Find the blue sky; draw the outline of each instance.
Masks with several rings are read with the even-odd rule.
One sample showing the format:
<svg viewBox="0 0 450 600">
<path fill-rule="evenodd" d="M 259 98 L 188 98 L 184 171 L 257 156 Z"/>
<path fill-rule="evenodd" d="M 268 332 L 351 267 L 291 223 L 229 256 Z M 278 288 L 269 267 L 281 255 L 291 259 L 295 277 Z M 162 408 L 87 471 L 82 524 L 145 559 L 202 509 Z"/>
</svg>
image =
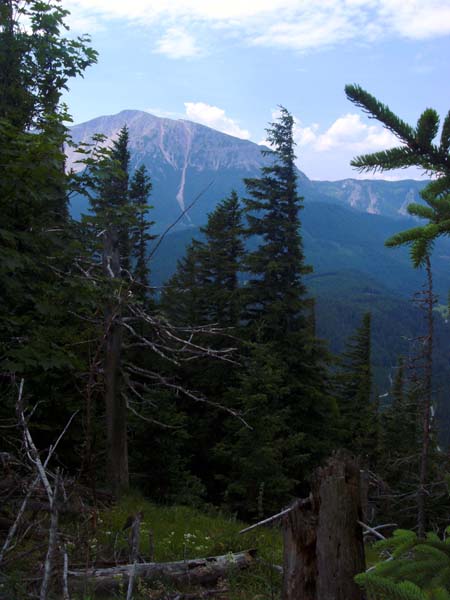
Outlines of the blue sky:
<svg viewBox="0 0 450 600">
<path fill-rule="evenodd" d="M 450 108 L 450 0 L 127 0 L 63 0 L 63 5 L 72 12 L 68 20 L 73 33 L 89 32 L 100 55 L 98 64 L 90 68 L 85 77 L 72 83 L 66 100 L 76 123 L 125 109 L 140 109 L 171 118 L 186 118 L 259 143 L 264 140 L 264 127 L 276 114 L 277 105 L 282 104 L 296 117 L 298 166 L 312 179 L 337 179 L 359 176 L 348 164 L 353 155 L 395 145 L 395 138 L 375 121 L 370 120 L 345 98 L 345 83 L 359 83 L 409 122 L 414 122 L 425 108 L 434 106 L 443 117 Z M 388 173 L 384 178 L 419 177 L 419 172 Z"/>
</svg>

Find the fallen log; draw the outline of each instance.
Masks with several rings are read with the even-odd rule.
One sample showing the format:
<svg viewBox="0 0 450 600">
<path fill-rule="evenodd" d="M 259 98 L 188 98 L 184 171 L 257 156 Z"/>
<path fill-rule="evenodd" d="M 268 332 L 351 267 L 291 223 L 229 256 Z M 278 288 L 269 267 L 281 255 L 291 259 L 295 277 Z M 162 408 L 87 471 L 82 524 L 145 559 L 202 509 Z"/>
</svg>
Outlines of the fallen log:
<svg viewBox="0 0 450 600">
<path fill-rule="evenodd" d="M 217 590 L 206 590 L 202 592 L 188 593 L 178 593 L 178 592 L 165 595 L 158 600 L 202 600 L 208 598 L 218 597 L 222 598 L 228 595 L 228 589 L 219 589 Z"/>
<path fill-rule="evenodd" d="M 219 556 L 164 563 L 138 563 L 118 566 L 111 568 L 98 568 L 68 571 L 69 586 L 72 591 L 87 590 L 97 592 L 109 592 L 116 591 L 128 585 L 129 578 L 132 572 L 134 577 L 146 582 L 170 580 L 175 583 L 198 585 L 210 585 L 216 583 L 219 579 L 226 578 L 230 571 L 248 568 L 254 561 L 256 554 L 256 549 Z"/>
</svg>

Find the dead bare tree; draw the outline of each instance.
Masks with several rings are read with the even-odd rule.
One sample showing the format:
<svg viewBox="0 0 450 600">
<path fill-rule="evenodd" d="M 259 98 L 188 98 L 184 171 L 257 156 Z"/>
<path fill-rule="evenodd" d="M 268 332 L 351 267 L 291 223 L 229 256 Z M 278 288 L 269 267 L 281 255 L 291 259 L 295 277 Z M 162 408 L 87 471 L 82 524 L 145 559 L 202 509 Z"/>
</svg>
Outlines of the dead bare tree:
<svg viewBox="0 0 450 600">
<path fill-rule="evenodd" d="M 4 561 L 5 557 L 8 552 L 15 537 L 30 500 L 41 482 L 48 496 L 50 504 L 53 494 L 47 473 L 47 467 L 58 446 L 68 430 L 77 413 L 72 414 L 66 425 L 58 437 L 56 441 L 49 449 L 46 459 L 42 462 L 38 452 L 30 434 L 24 412 L 24 402 L 23 398 L 24 386 L 24 380 L 21 380 L 19 387 L 18 398 L 16 406 L 16 411 L 18 418 L 19 426 L 22 428 L 25 447 L 27 456 L 32 467 L 38 471 L 27 488 L 27 492 L 21 503 L 15 519 L 9 529 L 2 547 L 0 551 L 0 565 Z"/>
<path fill-rule="evenodd" d="M 48 548 L 44 566 L 44 573 L 40 593 L 40 600 L 47 600 L 48 594 L 50 589 L 54 559 L 58 535 L 58 520 L 59 516 L 58 507 L 58 496 L 60 484 L 60 474 L 58 469 L 56 475 L 54 489 L 52 490 L 51 511 L 51 518 L 49 530 L 49 537 Z"/>
<path fill-rule="evenodd" d="M 101 287 L 106 282 L 110 292 L 106 319 L 101 315 L 91 318 L 100 331 L 102 318 L 104 324 L 103 331 L 99 340 L 85 390 L 87 435 L 91 435 L 90 431 L 92 394 L 93 389 L 103 388 L 106 410 L 108 479 L 116 496 L 128 487 L 127 413 L 131 411 L 136 416 L 160 426 L 167 426 L 155 417 L 142 414 L 142 408 L 149 404 L 145 396 L 157 389 L 170 389 L 176 394 L 224 410 L 246 424 L 239 412 L 205 397 L 194 390 L 188 389 L 173 376 L 168 376 L 155 369 L 151 369 L 130 359 L 130 353 L 138 351 L 141 357 L 155 355 L 163 361 L 176 367 L 194 360 L 208 358 L 236 364 L 236 342 L 231 331 L 214 325 L 206 326 L 175 327 L 158 310 L 151 310 L 132 294 L 137 283 L 130 273 L 119 269 L 120 264 L 109 256 L 102 256 L 101 265 L 91 258 L 82 258 L 79 262 L 79 273 L 94 286 Z M 230 345 L 225 348 L 215 348 L 213 342 L 217 337 L 229 339 Z M 104 245 L 112 255 L 116 252 L 113 242 Z M 86 444 L 92 454 L 91 440 Z"/>
<path fill-rule="evenodd" d="M 26 404 L 24 396 L 24 379 L 19 382 L 18 396 L 16 403 L 16 411 L 17 421 L 22 433 L 24 461 L 17 460 L 18 465 L 34 474 L 24 497 L 21 501 L 16 517 L 9 529 L 0 552 L 0 565 L 4 565 L 9 561 L 5 561 L 6 556 L 10 552 L 30 534 L 37 533 L 48 536 L 47 549 L 44 564 L 39 596 L 40 600 L 48 600 L 56 561 L 56 556 L 59 545 L 59 537 L 58 524 L 60 509 L 67 497 L 59 468 L 54 474 L 49 470 L 48 465 L 57 448 L 70 426 L 77 413 L 73 414 L 54 444 L 48 450 L 47 457 L 43 461 L 31 434 L 28 422 L 35 409 L 26 412 Z M 27 509 L 50 511 L 50 520 L 48 531 L 42 528 L 40 523 L 33 520 L 26 528 L 24 532 L 19 533 L 19 528 Z M 67 551 L 64 550 L 64 567 L 63 576 L 65 600 L 69 599 L 67 580 L 68 562 Z M 44 492 L 48 502 L 30 502 L 33 493 Z M 39 543 L 21 555 L 22 557 L 35 552 L 43 546 Z"/>
</svg>

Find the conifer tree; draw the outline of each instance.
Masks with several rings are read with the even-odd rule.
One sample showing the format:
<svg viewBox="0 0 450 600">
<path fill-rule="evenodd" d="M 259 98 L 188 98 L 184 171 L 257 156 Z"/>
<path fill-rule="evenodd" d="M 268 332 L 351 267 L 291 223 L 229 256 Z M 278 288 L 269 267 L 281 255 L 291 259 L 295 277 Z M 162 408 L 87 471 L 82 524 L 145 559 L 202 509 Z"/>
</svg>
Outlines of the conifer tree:
<svg viewBox="0 0 450 600">
<path fill-rule="evenodd" d="M 124 306 L 123 297 L 125 284 L 124 279 L 129 271 L 130 259 L 130 244 L 129 235 L 131 220 L 128 190 L 128 168 L 129 164 L 128 129 L 124 127 L 110 149 L 100 154 L 101 159 L 91 180 L 98 193 L 92 200 L 95 217 L 95 225 L 101 235 L 102 242 L 101 255 L 105 286 L 104 353 L 103 371 L 107 442 L 107 469 L 108 479 L 116 496 L 125 491 L 129 485 L 127 419 L 127 406 L 123 391 L 122 361 L 123 345 L 123 335 L 122 320 Z"/>
<path fill-rule="evenodd" d="M 363 317 L 361 325 L 350 339 L 343 357 L 341 370 L 338 376 L 339 398 L 339 405 L 342 422 L 341 429 L 343 433 L 345 445 L 362 458 L 364 462 L 373 463 L 375 456 L 377 425 L 378 415 L 372 397 L 371 334 L 371 313 L 366 313 Z"/>
<path fill-rule="evenodd" d="M 297 192 L 297 175 L 295 163 L 295 144 L 293 136 L 294 119 L 284 107 L 280 107 L 280 118 L 267 129 L 267 138 L 273 149 L 263 151 L 264 155 L 269 158 L 270 164 L 262 168 L 260 179 L 245 179 L 249 199 L 245 199 L 246 213 L 248 222 L 247 235 L 260 238 L 261 242 L 256 250 L 246 257 L 246 270 L 249 274 L 246 290 L 247 319 L 249 323 L 258 323 L 258 327 L 263 327 L 267 340 L 283 339 L 286 334 L 296 332 L 304 328 L 305 288 L 302 275 L 311 271 L 305 264 L 298 212 L 302 206 L 302 199 Z"/>
<path fill-rule="evenodd" d="M 387 550 L 391 555 L 391 560 L 382 560 L 369 572 L 358 575 L 355 580 L 366 589 L 375 600 L 424 600 L 429 598 L 439 600 L 448 600 L 450 596 L 450 545 L 447 540 L 441 540 L 435 532 L 429 532 L 424 540 L 414 532 L 406 530 L 396 530 L 392 537 L 375 543 L 375 549 L 381 552 Z"/>
<path fill-rule="evenodd" d="M 418 403 L 418 390 L 409 380 L 404 358 L 399 358 L 390 392 L 390 403 L 382 412 L 380 416 L 380 459 L 378 465 L 378 473 L 387 484 L 392 496 L 385 510 L 389 519 L 395 520 L 400 524 L 410 525 L 414 521 L 415 507 L 415 500 L 412 496 L 412 503 L 407 499 L 413 495 L 417 486 L 418 458 L 418 449 L 420 445 Z"/>
<path fill-rule="evenodd" d="M 206 301 L 204 294 L 203 284 L 204 282 L 201 276 L 201 257 L 204 246 L 202 242 L 194 240 L 186 247 L 186 252 L 184 257 L 178 261 L 177 269 L 173 276 L 168 280 L 164 287 L 161 300 L 162 306 L 167 317 L 176 325 L 204 325 L 207 321 L 207 315 L 204 305 Z"/>
<path fill-rule="evenodd" d="M 405 449 L 409 452 L 415 447 L 417 441 L 414 436 L 417 420 L 417 410 L 410 410 L 406 385 L 406 380 L 405 367 L 403 358 L 399 358 L 390 392 L 390 405 L 382 412 L 382 457 L 387 469 L 391 468 L 395 464 L 395 460 L 400 456 L 406 456 Z"/>
<path fill-rule="evenodd" d="M 120 131 L 118 137 L 113 143 L 108 158 L 109 162 L 108 169 L 100 182 L 98 198 L 94 202 L 94 207 L 97 211 L 97 214 L 105 219 L 106 233 L 105 239 L 110 236 L 113 247 L 120 257 L 120 263 L 116 277 L 121 276 L 122 270 L 129 273 L 131 249 L 130 238 L 130 224 L 136 219 L 130 203 L 129 192 L 129 175 L 130 153 L 128 148 L 129 138 L 128 127 L 124 126 Z"/>
<path fill-rule="evenodd" d="M 293 134 L 293 119 L 286 109 L 281 108 L 279 121 L 271 124 L 267 131 L 272 150 L 263 151 L 270 161 L 262 169 L 260 178 L 245 180 L 249 198 L 244 201 L 248 225 L 246 233 L 259 246 L 245 257 L 244 266 L 248 279 L 243 290 L 243 333 L 248 343 L 244 369 L 237 384 L 229 394 L 238 399 L 253 431 L 231 424 L 229 436 L 218 449 L 229 471 L 227 497 L 232 506 L 253 515 L 257 508 L 260 489 L 264 489 L 264 510 L 269 511 L 298 491 L 298 485 L 332 446 L 332 431 L 336 414 L 334 400 L 331 396 L 324 349 L 315 337 L 311 320 L 311 303 L 307 297 L 303 277 L 310 269 L 305 266 L 298 213 L 301 207 L 301 199 L 298 193 Z"/>
<path fill-rule="evenodd" d="M 238 275 L 241 268 L 242 258 L 244 254 L 242 215 L 242 211 L 237 194 L 234 190 L 230 196 L 218 204 L 217 208 L 209 216 L 207 225 L 200 229 L 206 240 L 200 255 L 200 276 L 204 285 L 208 304 L 209 318 L 210 322 L 219 324 L 224 327 L 237 325 L 241 313 L 239 282 Z"/>
<path fill-rule="evenodd" d="M 230 196 L 219 203 L 214 211 L 209 214 L 207 225 L 200 229 L 203 239 L 194 241 L 188 246 L 185 257 L 178 262 L 177 270 L 164 287 L 162 303 L 167 313 L 175 322 L 185 325 L 202 325 L 215 323 L 224 327 L 234 326 L 238 323 L 240 315 L 240 294 L 238 277 L 244 252 L 243 241 L 242 210 L 236 193 L 232 192 Z"/>
<path fill-rule="evenodd" d="M 239 275 L 244 250 L 243 243 L 242 210 L 236 193 L 232 192 L 229 197 L 221 201 L 213 212 L 209 214 L 207 224 L 201 228 L 202 241 L 195 240 L 188 246 L 185 257 L 179 261 L 177 271 L 165 286 L 162 297 L 162 306 L 166 315 L 176 324 L 186 326 L 205 326 L 210 325 L 216 329 L 216 335 L 208 342 L 218 352 L 230 345 L 229 335 L 233 336 L 232 346 L 238 345 L 241 291 L 239 287 Z M 191 468 L 193 473 L 201 478 L 207 488 L 209 500 L 222 502 L 221 493 L 222 482 L 218 476 L 219 469 L 217 455 L 211 450 L 224 438 L 224 411 L 210 406 L 198 405 L 186 405 L 187 427 L 191 434 L 189 449 L 191 456 Z M 205 397 L 213 399 L 223 407 L 235 405 L 234 399 L 229 397 L 227 391 L 236 381 L 238 365 L 205 359 L 184 365 L 179 373 L 185 385 L 202 393 Z"/>
<path fill-rule="evenodd" d="M 419 472 L 418 511 L 418 526 L 421 537 L 425 532 L 425 501 L 427 494 L 425 487 L 428 479 L 431 423 L 432 382 L 433 326 L 433 296 L 430 258 L 434 244 L 437 238 L 450 232 L 450 111 L 445 118 L 438 144 L 434 142 L 439 130 L 439 116 L 434 109 L 426 109 L 419 118 L 416 127 L 411 126 L 403 121 L 387 107 L 360 87 L 355 85 L 348 85 L 345 90 L 350 100 L 383 123 L 384 126 L 395 134 L 402 144 L 398 147 L 375 153 L 356 157 L 351 164 L 361 171 L 383 171 L 411 166 L 418 166 L 434 177 L 420 194 L 427 205 L 413 203 L 408 206 L 408 212 L 416 217 L 428 219 L 428 223 L 394 235 L 386 241 L 386 245 L 392 247 L 405 245 L 409 246 L 414 267 L 425 267 L 427 275 L 427 286 L 424 292 L 423 304 L 426 312 L 427 332 L 423 339 L 424 345 L 422 383 L 422 410 L 421 425 L 423 430 L 421 456 Z"/>
<path fill-rule="evenodd" d="M 426 256 L 430 256 L 435 241 L 439 236 L 448 235 L 450 228 L 450 110 L 445 117 L 438 144 L 434 141 L 439 131 L 439 117 L 435 109 L 426 109 L 419 118 L 416 127 L 409 125 L 392 112 L 389 107 L 383 104 L 359 86 L 355 85 L 347 85 L 345 89 L 348 98 L 371 116 L 377 119 L 399 139 L 402 145 L 386 150 L 357 157 L 350 163 L 361 172 L 382 171 L 417 166 L 433 176 L 433 180 L 422 190 L 421 195 L 426 205 L 412 203 L 408 205 L 407 210 L 411 215 L 428 220 L 427 224 L 410 229 L 392 236 L 385 244 L 391 247 L 405 245 L 410 247 L 414 267 L 425 265 Z"/>
<path fill-rule="evenodd" d="M 145 301 L 148 297 L 150 270 L 148 252 L 148 243 L 157 237 L 149 233 L 149 228 L 155 223 L 148 221 L 148 214 L 149 210 L 148 201 L 152 188 L 152 184 L 144 164 L 135 171 L 131 180 L 129 193 L 131 203 L 135 212 L 136 223 L 130 228 L 130 235 L 131 255 L 133 263 L 132 269 L 133 279 L 138 283 L 136 293 Z"/>
<path fill-rule="evenodd" d="M 103 294 L 104 312 L 103 332 L 101 336 L 103 348 L 103 383 L 106 420 L 106 448 L 108 480 L 115 494 L 119 494 L 127 490 L 129 485 L 127 416 L 128 412 L 123 363 L 124 355 L 124 320 L 129 304 L 133 302 L 133 278 L 131 268 L 133 254 L 138 247 L 142 220 L 146 214 L 146 207 L 143 203 L 145 194 L 148 190 L 148 182 L 143 171 L 134 182 L 133 193 L 138 196 L 134 202 L 129 189 L 129 167 L 128 130 L 125 125 L 109 149 L 102 146 L 96 147 L 85 161 L 87 169 L 79 177 L 84 192 L 89 196 L 94 214 L 85 217 L 84 222 L 90 232 L 93 245 L 91 251 L 94 257 L 100 257 L 103 275 L 101 290 Z M 146 229 L 145 225 L 142 234 L 145 242 Z M 103 142 L 101 136 L 98 141 Z"/>
</svg>

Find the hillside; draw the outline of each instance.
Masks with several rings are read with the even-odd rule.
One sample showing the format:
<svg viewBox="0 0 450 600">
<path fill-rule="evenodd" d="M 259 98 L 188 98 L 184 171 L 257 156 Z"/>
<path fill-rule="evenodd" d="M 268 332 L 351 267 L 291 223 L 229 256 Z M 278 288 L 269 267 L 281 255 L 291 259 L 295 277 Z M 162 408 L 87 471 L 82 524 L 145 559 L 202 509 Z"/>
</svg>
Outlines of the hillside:
<svg viewBox="0 0 450 600">
<path fill-rule="evenodd" d="M 362 213 L 352 209 L 322 202 L 310 203 L 305 202 L 305 207 L 301 214 L 302 230 L 307 262 L 313 266 L 315 274 L 336 273 L 345 270 L 357 270 L 371 278 L 376 279 L 380 285 L 407 300 L 423 285 L 423 274 L 421 270 L 414 270 L 411 265 L 407 248 L 389 249 L 384 246 L 384 241 L 394 233 L 410 226 L 412 221 L 404 219 L 395 220 L 390 218 Z M 199 228 L 193 227 L 180 231 L 170 233 L 161 244 L 152 260 L 153 281 L 156 286 L 160 286 L 175 270 L 177 261 L 183 254 L 186 246 L 193 237 L 200 238 Z M 444 240 L 437 244 L 433 262 L 433 268 L 435 276 L 435 291 L 440 294 L 445 304 L 448 291 L 448 275 L 450 268 L 450 243 Z"/>
<path fill-rule="evenodd" d="M 377 382 L 381 389 L 387 388 L 390 374 L 399 354 L 408 352 L 408 340 L 416 334 L 418 315 L 410 300 L 423 284 L 423 272 L 412 269 L 407 249 L 389 249 L 384 246 L 385 239 L 397 232 L 410 227 L 413 222 L 406 212 L 407 203 L 418 200 L 424 182 L 408 180 L 395 182 L 375 180 L 312 181 L 299 170 L 299 190 L 304 198 L 304 209 L 301 214 L 302 231 L 307 261 L 315 270 L 308 283 L 312 294 L 317 298 L 318 331 L 329 343 L 334 352 L 342 351 L 346 339 L 358 324 L 365 311 L 372 311 L 374 319 L 374 363 Z M 199 229 L 219 201 L 234 189 L 242 196 L 246 195 L 243 178 L 257 176 L 268 159 L 263 157 L 260 146 L 189 121 L 160 118 L 141 111 L 123 111 L 116 115 L 100 117 L 71 129 L 74 142 L 86 142 L 96 133 L 102 133 L 110 140 L 115 139 L 123 125 L 128 125 L 130 136 L 131 168 L 145 164 L 152 178 L 153 185 L 151 218 L 155 221 L 154 232 L 161 232 L 175 222 L 194 199 L 200 194 L 194 205 L 164 240 L 152 260 L 152 282 L 159 289 L 172 273 L 191 239 L 201 237 Z M 448 274 L 450 266 L 450 244 L 444 240 L 437 244 L 433 259 L 435 290 L 445 304 L 448 292 Z M 76 216 L 87 209 L 85 199 L 75 198 L 72 204 L 72 212 Z M 447 369 L 445 358 L 439 361 L 438 372 L 441 376 Z M 76 167 L 74 154 L 69 150 L 68 165 Z M 438 349 L 443 358 L 448 354 L 445 344 Z"/>
<path fill-rule="evenodd" d="M 382 393 L 387 390 L 399 355 L 409 355 L 412 347 L 411 341 L 422 329 L 423 317 L 412 302 L 412 296 L 424 284 L 424 273 L 411 267 L 407 249 L 389 249 L 383 246 L 386 237 L 409 225 L 409 221 L 392 219 L 363 213 L 344 207 L 322 203 L 306 204 L 302 216 L 303 236 L 307 261 L 314 269 L 313 274 L 307 277 L 307 286 L 312 296 L 316 298 L 317 334 L 327 341 L 332 352 L 339 353 L 343 351 L 347 339 L 359 324 L 364 313 L 371 310 L 373 318 L 373 363 L 377 385 Z M 152 283 L 159 289 L 176 268 L 177 260 L 183 256 L 187 245 L 193 238 L 203 239 L 199 229 L 194 227 L 168 234 L 151 260 Z M 436 248 L 434 261 L 435 289 L 444 304 L 447 296 L 450 247 L 448 241 L 441 241 Z M 436 384 L 448 375 L 448 325 L 436 314 Z M 444 396 L 439 398 L 443 406 L 448 402 Z"/>
</svg>

